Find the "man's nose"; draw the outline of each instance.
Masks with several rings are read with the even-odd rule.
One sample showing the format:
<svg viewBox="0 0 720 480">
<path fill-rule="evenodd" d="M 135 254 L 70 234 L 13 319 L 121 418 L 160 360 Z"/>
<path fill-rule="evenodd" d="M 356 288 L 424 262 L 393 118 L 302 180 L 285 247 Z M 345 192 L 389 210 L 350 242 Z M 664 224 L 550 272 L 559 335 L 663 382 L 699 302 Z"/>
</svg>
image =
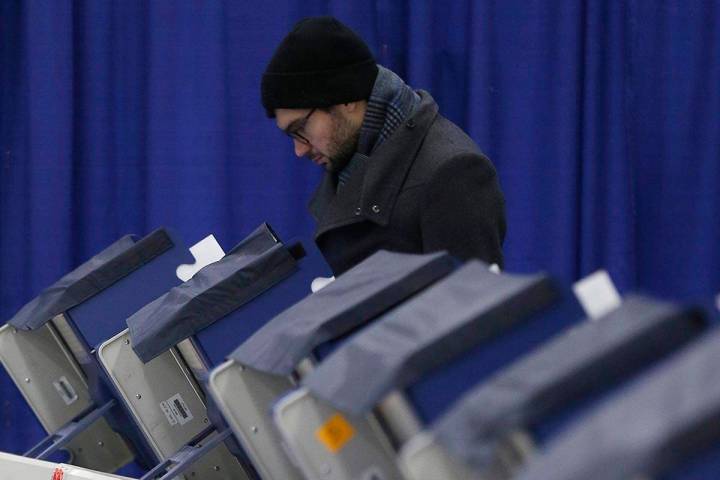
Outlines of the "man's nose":
<svg viewBox="0 0 720 480">
<path fill-rule="evenodd" d="M 294 150 L 297 157 L 302 157 L 308 154 L 311 149 L 310 145 L 299 141 L 295 139 L 293 139 L 294 146 Z"/>
</svg>

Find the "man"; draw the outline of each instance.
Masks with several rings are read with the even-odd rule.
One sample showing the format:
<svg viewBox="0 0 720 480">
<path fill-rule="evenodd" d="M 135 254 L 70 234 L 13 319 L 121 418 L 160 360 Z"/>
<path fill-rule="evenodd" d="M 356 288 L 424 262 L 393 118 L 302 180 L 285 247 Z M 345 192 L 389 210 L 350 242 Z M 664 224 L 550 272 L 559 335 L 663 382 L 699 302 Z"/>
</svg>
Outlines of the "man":
<svg viewBox="0 0 720 480">
<path fill-rule="evenodd" d="M 327 171 L 309 206 L 317 225 L 315 240 L 335 274 L 340 274 L 379 249 L 415 253 L 445 250 L 462 259 L 474 257 L 503 266 L 501 246 L 505 235 L 504 201 L 493 166 L 466 134 L 438 113 L 438 106 L 428 92 L 413 90 L 391 71 L 377 65 L 366 44 L 350 29 L 332 17 L 314 17 L 300 21 L 277 48 L 262 78 L 262 102 L 270 118 L 275 118 L 277 126 L 292 138 L 296 155 L 308 157 Z"/>
</svg>

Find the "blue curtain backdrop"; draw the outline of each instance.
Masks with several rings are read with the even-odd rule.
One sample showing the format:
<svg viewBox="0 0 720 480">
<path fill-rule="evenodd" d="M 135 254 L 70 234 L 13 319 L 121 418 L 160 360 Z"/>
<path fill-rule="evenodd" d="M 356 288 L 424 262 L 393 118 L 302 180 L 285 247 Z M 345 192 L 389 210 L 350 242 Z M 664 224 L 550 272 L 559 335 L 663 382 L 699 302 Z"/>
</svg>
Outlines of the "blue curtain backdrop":
<svg viewBox="0 0 720 480">
<path fill-rule="evenodd" d="M 212 1 L 188 0 L 1 0 L 0 15 L 0 324 L 57 278 L 124 233 L 146 233 L 161 225 L 174 227 L 190 245 L 212 231 L 227 249 L 261 221 L 268 221 L 285 237 L 308 234 L 313 228 L 305 207 L 320 173 L 311 162 L 293 157 L 290 143 L 264 115 L 259 100 L 259 77 L 277 44 L 298 18 L 331 13 L 350 25 L 366 39 L 380 62 L 399 73 L 413 86 L 431 91 L 445 115 L 467 130 L 497 166 L 507 200 L 508 230 L 505 249 L 508 271 L 549 270 L 568 282 L 604 266 L 624 291 L 640 289 L 668 297 L 710 296 L 720 290 L 720 25 L 720 3 L 716 0 L 621 1 L 539 0 Z M 0 382 L 1 419 L 0 450 L 17 451 L 18 438 L 38 438 L 40 429 L 3 373 Z"/>
</svg>

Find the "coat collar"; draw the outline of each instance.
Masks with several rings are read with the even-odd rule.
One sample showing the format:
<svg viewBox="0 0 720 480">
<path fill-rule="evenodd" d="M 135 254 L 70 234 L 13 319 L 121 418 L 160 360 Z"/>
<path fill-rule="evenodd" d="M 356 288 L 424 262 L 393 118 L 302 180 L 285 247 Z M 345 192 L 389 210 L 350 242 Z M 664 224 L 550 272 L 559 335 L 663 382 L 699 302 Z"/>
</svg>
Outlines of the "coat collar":
<svg viewBox="0 0 720 480">
<path fill-rule="evenodd" d="M 389 222 L 393 207 L 409 170 L 426 135 L 438 112 L 438 106 L 429 93 L 420 90 L 421 101 L 414 114 L 385 141 L 370 157 L 365 159 L 362 167 L 357 169 L 342 189 L 340 194 L 336 194 L 336 181 L 333 174 L 326 173 L 309 204 L 309 209 L 317 224 L 315 235 L 316 239 L 324 233 L 335 228 L 368 220 L 385 227 Z"/>
</svg>

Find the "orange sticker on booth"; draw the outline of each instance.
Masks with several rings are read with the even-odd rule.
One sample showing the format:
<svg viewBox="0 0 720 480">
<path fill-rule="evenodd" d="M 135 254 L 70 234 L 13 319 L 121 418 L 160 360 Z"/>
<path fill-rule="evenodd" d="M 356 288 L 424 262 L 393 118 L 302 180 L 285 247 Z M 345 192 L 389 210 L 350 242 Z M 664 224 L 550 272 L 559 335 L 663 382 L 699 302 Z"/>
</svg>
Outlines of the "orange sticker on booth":
<svg viewBox="0 0 720 480">
<path fill-rule="evenodd" d="M 316 438 L 332 453 L 336 453 L 342 449 L 352 438 L 355 432 L 352 426 L 342 415 L 338 413 L 329 418 L 326 422 L 317 429 L 315 433 Z"/>
</svg>

